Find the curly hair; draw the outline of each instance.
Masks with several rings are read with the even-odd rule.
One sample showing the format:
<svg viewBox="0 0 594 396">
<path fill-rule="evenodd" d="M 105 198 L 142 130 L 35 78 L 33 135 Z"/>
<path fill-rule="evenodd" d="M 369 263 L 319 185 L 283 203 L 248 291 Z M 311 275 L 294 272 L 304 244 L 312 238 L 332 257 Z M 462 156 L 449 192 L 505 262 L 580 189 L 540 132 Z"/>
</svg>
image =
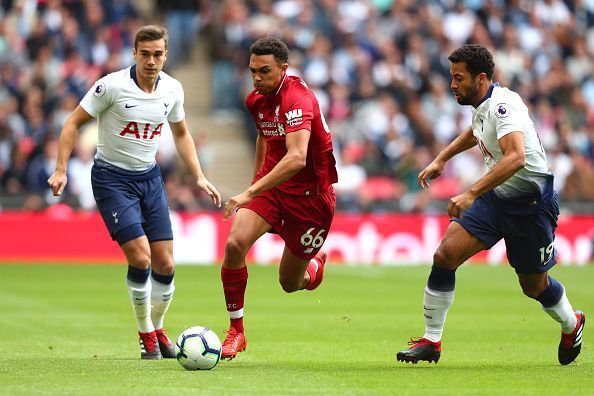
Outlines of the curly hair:
<svg viewBox="0 0 594 396">
<path fill-rule="evenodd" d="M 468 70 L 473 77 L 481 73 L 485 73 L 490 81 L 493 77 L 495 64 L 492 55 L 487 48 L 479 44 L 466 44 L 455 50 L 449 55 L 448 60 L 453 63 L 465 62 Z"/>
<path fill-rule="evenodd" d="M 279 39 L 275 37 L 265 37 L 257 40 L 250 48 L 250 54 L 259 55 L 273 55 L 274 59 L 280 64 L 287 63 L 289 54 L 289 50 L 287 46 L 284 42 Z"/>
</svg>

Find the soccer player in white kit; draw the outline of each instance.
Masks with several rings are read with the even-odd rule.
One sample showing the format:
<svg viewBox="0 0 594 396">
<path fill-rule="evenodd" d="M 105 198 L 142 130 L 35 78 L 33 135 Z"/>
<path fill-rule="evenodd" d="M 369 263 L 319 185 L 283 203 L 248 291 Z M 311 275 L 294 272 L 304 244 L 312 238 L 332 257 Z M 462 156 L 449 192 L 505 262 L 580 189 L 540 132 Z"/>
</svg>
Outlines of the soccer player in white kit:
<svg viewBox="0 0 594 396">
<path fill-rule="evenodd" d="M 140 27 L 135 36 L 133 54 L 136 64 L 131 67 L 109 74 L 96 82 L 64 124 L 60 135 L 58 159 L 55 170 L 48 181 L 54 195 L 62 195 L 67 183 L 67 163 L 81 127 L 93 118 L 98 117 L 98 145 L 91 176 L 94 196 L 99 210 L 112 238 L 119 243 L 128 261 L 127 285 L 137 322 L 142 359 L 175 358 L 174 346 L 163 330 L 163 321 L 174 291 L 173 235 L 169 215 L 168 202 L 159 167 L 155 158 L 164 123 L 169 122 L 177 151 L 201 190 L 210 195 L 215 205 L 221 206 L 221 197 L 217 190 L 205 177 L 200 166 L 195 146 L 185 121 L 183 88 L 179 82 L 162 71 L 167 55 L 168 30 L 156 24 Z"/>
<path fill-rule="evenodd" d="M 452 220 L 433 258 L 433 264 L 424 293 L 424 314 L 426 329 L 423 337 L 411 339 L 409 348 L 397 353 L 397 360 L 415 363 L 419 361 L 438 361 L 441 353 L 441 339 L 447 312 L 453 301 L 455 285 L 455 271 L 463 263 L 479 251 L 489 249 L 501 239 L 505 241 L 509 263 L 515 270 L 524 294 L 540 303 L 544 311 L 561 324 L 561 339 L 558 349 L 558 360 L 563 365 L 571 363 L 580 352 L 585 316 L 582 311 L 574 311 L 565 293 L 565 288 L 556 280 L 548 275 L 548 270 L 556 264 L 556 254 L 553 243 L 559 210 L 557 193 L 553 189 L 553 176 L 547 167 L 545 153 L 527 108 L 518 94 L 493 82 L 494 62 L 491 54 L 483 45 L 467 44 L 454 51 L 448 58 L 451 63 L 451 87 L 459 104 L 473 106 L 472 126 L 466 129 L 435 158 L 418 176 L 419 185 L 429 188 L 429 181 L 441 175 L 446 162 L 455 155 L 478 145 L 489 171 L 465 192 L 450 199 L 447 210 Z"/>
</svg>

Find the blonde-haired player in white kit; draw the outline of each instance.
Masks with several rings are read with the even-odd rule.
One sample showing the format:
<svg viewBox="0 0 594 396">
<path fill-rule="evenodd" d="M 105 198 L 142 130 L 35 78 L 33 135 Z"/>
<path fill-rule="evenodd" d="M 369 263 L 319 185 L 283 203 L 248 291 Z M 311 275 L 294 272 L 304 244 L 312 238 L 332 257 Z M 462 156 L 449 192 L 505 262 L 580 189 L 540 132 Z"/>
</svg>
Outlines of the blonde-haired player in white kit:
<svg viewBox="0 0 594 396">
<path fill-rule="evenodd" d="M 466 129 L 451 143 L 418 176 L 421 187 L 429 187 L 429 180 L 441 175 L 446 161 L 459 153 L 478 145 L 483 155 L 489 171 L 465 192 L 450 199 L 447 211 L 452 220 L 434 256 L 433 265 L 424 293 L 424 315 L 426 327 L 424 336 L 410 341 L 410 348 L 397 353 L 397 360 L 416 363 L 420 360 L 438 362 L 441 352 L 441 339 L 447 312 L 453 301 L 456 269 L 477 252 L 490 248 L 501 239 L 505 241 L 509 263 L 515 270 L 524 294 L 540 303 L 544 311 L 561 325 L 561 339 L 558 349 L 558 360 L 563 366 L 570 363 L 580 354 L 585 316 L 581 311 L 574 311 L 561 284 L 547 273 L 557 262 L 553 241 L 559 210 L 557 193 L 553 189 L 553 176 L 547 167 L 545 153 L 526 106 L 518 94 L 492 82 L 494 63 L 491 53 L 483 46 L 476 44 L 467 44 L 453 51 L 448 58 L 451 63 L 451 87 L 459 104 L 473 106 L 472 126 Z"/>
<path fill-rule="evenodd" d="M 81 127 L 93 118 L 98 117 L 98 145 L 91 177 L 94 196 L 99 210 L 112 238 L 119 243 L 128 261 L 127 285 L 137 321 L 142 359 L 175 358 L 174 346 L 163 330 L 163 321 L 174 291 L 173 235 L 169 216 L 168 203 L 159 167 L 155 158 L 164 123 L 170 126 L 177 151 L 201 190 L 210 195 L 215 205 L 221 205 L 220 194 L 204 175 L 201 169 L 194 143 L 185 122 L 183 87 L 179 82 L 162 71 L 167 55 L 168 34 L 164 27 L 148 24 L 136 32 L 133 53 L 136 65 L 110 74 L 98 80 L 85 96 L 66 122 L 60 134 L 58 158 L 55 171 L 47 181 L 55 195 L 62 195 L 67 183 L 67 163 Z"/>
</svg>

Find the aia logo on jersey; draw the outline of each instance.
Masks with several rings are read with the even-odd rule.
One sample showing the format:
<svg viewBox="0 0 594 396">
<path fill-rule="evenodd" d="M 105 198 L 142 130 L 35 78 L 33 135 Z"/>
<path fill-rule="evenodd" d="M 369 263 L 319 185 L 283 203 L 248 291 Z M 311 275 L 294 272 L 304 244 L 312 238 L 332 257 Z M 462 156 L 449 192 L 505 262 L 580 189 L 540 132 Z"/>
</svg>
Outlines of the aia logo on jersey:
<svg viewBox="0 0 594 396">
<path fill-rule="evenodd" d="M 287 112 L 285 115 L 287 122 L 287 124 L 291 126 L 295 126 L 301 124 L 303 120 L 302 119 L 302 110 L 303 109 L 299 108 L 298 109 L 294 109 Z"/>
<path fill-rule="evenodd" d="M 120 136 L 124 136 L 128 134 L 134 135 L 135 139 L 151 140 L 156 137 L 161 135 L 163 123 L 158 124 L 151 132 L 151 123 L 145 123 L 143 128 L 142 135 L 137 122 L 131 121 L 126 126 L 119 134 Z"/>
<path fill-rule="evenodd" d="M 507 105 L 503 103 L 498 103 L 500 104 L 497 104 L 494 111 L 495 111 L 495 115 L 499 118 L 505 118 L 509 115 L 510 111 Z"/>
</svg>

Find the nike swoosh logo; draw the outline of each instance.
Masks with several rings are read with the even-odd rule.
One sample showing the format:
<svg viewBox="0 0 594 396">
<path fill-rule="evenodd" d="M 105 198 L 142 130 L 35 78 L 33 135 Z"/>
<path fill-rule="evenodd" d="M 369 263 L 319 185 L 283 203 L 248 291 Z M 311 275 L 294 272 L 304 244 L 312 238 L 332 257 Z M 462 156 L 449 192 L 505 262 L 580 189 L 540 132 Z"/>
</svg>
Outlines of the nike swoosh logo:
<svg viewBox="0 0 594 396">
<path fill-rule="evenodd" d="M 437 310 L 434 308 L 429 308 L 424 306 L 424 310 L 430 311 Z"/>
<path fill-rule="evenodd" d="M 125 104 L 125 108 L 131 108 L 139 106 L 137 105 L 131 105 Z"/>
</svg>

